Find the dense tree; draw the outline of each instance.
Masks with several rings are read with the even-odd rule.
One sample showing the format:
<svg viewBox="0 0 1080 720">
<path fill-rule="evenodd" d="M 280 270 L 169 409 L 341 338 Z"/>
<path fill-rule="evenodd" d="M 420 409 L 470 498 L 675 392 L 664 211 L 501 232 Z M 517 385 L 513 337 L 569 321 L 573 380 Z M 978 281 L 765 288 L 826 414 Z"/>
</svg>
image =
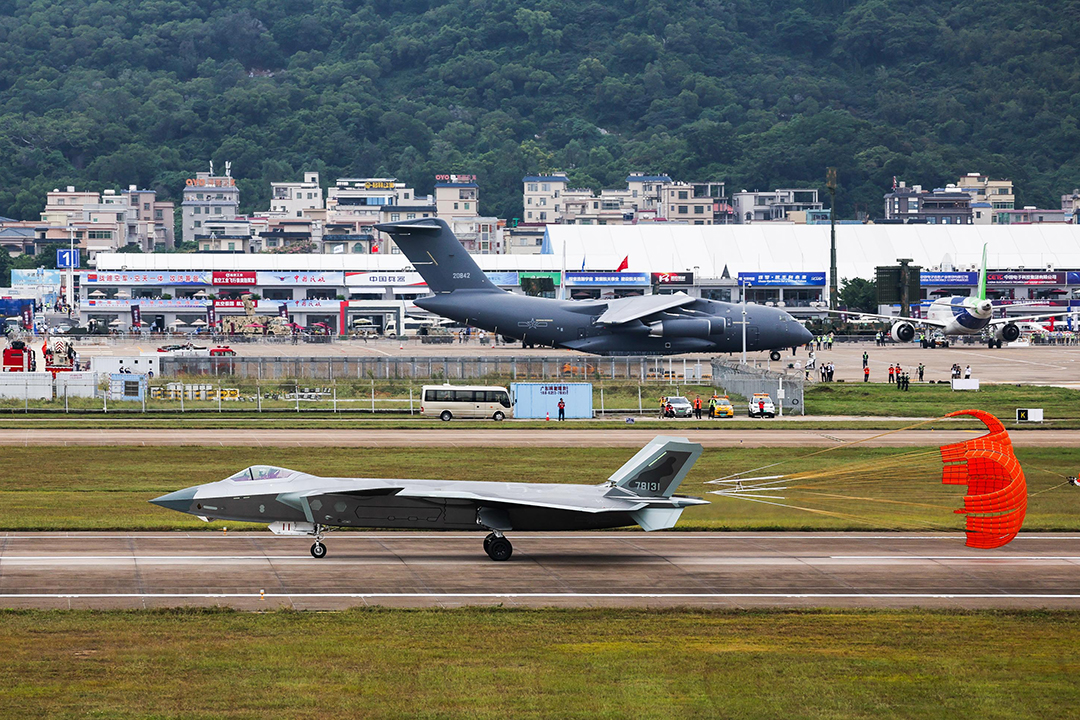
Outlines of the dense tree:
<svg viewBox="0 0 1080 720">
<path fill-rule="evenodd" d="M 1076 0 L 930 0 L 905 6 L 878 0 L 705 0 L 610 3 L 551 0 L 527 6 L 518 0 L 368 0 L 169 2 L 158 0 L 0 2 L 0 215 L 34 219 L 51 187 L 149 186 L 178 201 L 183 177 L 214 162 L 233 161 L 245 211 L 267 207 L 269 179 L 288 180 L 311 168 L 333 177 L 391 174 L 430 193 L 436 172 L 475 172 L 482 186 L 481 211 L 512 218 L 520 213 L 522 174 L 565 169 L 577 185 L 618 186 L 629 170 L 671 173 L 681 179 L 724 180 L 735 190 L 822 185 L 825 166 L 840 168 L 839 216 L 849 216 L 858 208 L 877 216 L 893 176 L 933 187 L 973 170 L 1014 179 L 1021 203 L 1054 206 L 1059 194 L 1080 185 L 1080 70 L 1072 31 L 1078 18 Z"/>
<path fill-rule="evenodd" d="M 857 278 L 842 278 L 838 296 L 840 306 L 852 310 L 860 310 L 866 312 L 877 312 L 877 304 L 876 281 Z"/>
</svg>

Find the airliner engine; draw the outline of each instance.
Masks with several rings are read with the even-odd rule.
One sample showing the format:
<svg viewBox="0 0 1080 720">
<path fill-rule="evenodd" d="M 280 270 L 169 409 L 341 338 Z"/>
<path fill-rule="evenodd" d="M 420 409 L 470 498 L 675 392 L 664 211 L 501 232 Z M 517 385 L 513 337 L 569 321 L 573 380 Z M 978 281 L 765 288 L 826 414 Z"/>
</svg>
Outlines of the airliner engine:
<svg viewBox="0 0 1080 720">
<path fill-rule="evenodd" d="M 906 343 L 913 341 L 915 334 L 915 328 L 910 322 L 898 322 L 892 325 L 891 332 L 891 336 L 894 341 Z"/>
<path fill-rule="evenodd" d="M 1004 341 L 1009 342 L 1015 342 L 1019 337 L 1021 332 L 1018 326 L 1013 323 L 1008 323 L 998 327 L 995 332 L 995 337 L 998 342 Z"/>
</svg>

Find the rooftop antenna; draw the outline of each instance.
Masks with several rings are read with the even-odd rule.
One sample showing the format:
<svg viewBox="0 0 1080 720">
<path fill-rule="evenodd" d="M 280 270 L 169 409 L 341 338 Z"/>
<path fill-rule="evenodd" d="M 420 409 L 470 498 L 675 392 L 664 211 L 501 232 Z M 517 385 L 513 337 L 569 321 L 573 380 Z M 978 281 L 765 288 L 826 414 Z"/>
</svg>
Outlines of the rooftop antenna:
<svg viewBox="0 0 1080 720">
<path fill-rule="evenodd" d="M 210 172 L 210 176 L 213 177 L 214 175 L 214 171 L 213 162 L 211 159 L 209 162 Z"/>
<path fill-rule="evenodd" d="M 231 161 L 226 161 L 225 164 L 225 173 L 226 177 L 231 177 L 231 165 L 232 165 Z"/>
</svg>

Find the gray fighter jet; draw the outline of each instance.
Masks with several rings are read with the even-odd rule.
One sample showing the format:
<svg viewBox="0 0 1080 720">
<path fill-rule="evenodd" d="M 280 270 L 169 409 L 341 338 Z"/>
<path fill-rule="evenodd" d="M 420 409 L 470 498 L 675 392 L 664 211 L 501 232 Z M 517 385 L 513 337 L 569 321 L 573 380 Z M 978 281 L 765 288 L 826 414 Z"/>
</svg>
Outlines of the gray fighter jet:
<svg viewBox="0 0 1080 720">
<path fill-rule="evenodd" d="M 708 504 L 704 499 L 672 495 L 702 452 L 702 446 L 685 438 L 658 436 L 646 445 L 600 486 L 503 482 L 346 478 L 326 478 L 272 466 L 252 466 L 220 481 L 183 489 L 151 500 L 155 505 L 213 520 L 268 523 L 270 531 L 280 535 L 307 535 L 316 538 L 310 552 L 314 558 L 326 557 L 325 532 L 342 527 L 391 528 L 418 528 L 448 530 L 488 530 L 483 547 L 493 561 L 508 560 L 513 547 L 503 533 L 512 530 L 581 530 L 637 525 L 648 531 L 673 527 L 686 506 Z"/>
<path fill-rule="evenodd" d="M 433 295 L 416 299 L 414 304 L 442 316 L 519 340 L 524 344 L 567 348 L 598 355 L 663 355 L 696 352 L 735 352 L 743 350 L 742 305 L 695 298 L 681 292 L 670 295 L 652 295 L 603 300 L 569 301 L 535 297 L 506 292 L 496 287 L 469 255 L 443 220 L 425 218 L 377 225 L 378 229 L 389 234 L 426 282 Z M 804 345 L 813 335 L 784 310 L 752 304 L 747 306 L 745 334 L 747 351 L 770 350 L 773 360 L 780 360 L 780 349 Z"/>
</svg>

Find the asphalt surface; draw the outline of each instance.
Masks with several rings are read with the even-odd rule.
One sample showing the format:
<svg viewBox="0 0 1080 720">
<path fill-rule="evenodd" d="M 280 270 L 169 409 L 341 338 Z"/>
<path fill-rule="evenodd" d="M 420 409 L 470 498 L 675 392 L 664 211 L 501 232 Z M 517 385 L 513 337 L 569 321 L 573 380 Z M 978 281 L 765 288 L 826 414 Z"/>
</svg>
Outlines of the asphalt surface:
<svg viewBox="0 0 1080 720">
<path fill-rule="evenodd" d="M 641 447 L 660 434 L 684 436 L 709 448 L 738 447 L 825 447 L 857 442 L 867 447 L 937 446 L 969 439 L 985 434 L 985 430 L 926 431 L 836 430 L 729 430 L 718 424 L 716 430 L 682 430 L 676 422 L 664 430 L 610 429 L 492 430 L 475 428 L 419 430 L 329 429 L 260 429 L 255 427 L 232 429 L 11 429 L 0 431 L 0 446 L 255 446 L 290 447 Z M 1080 445 L 1080 430 L 1035 430 L 1031 431 L 1009 431 L 1013 444 L 1018 447 L 1055 447 Z"/>
<path fill-rule="evenodd" d="M 311 610 L 329 610 L 365 605 L 438 607 L 468 605 L 610 607 L 614 606 L 795 607 L 1080 608 L 1080 535 L 1024 535 L 997 551 L 965 548 L 963 534 L 803 533 L 510 533 L 515 549 L 511 560 L 496 564 L 482 552 L 482 533 L 336 533 L 328 536 L 328 557 L 317 561 L 308 554 L 310 538 L 278 538 L 266 533 L 203 533 L 11 533 L 0 536 L 0 608 L 138 608 L 184 606 L 227 606 L 250 610 L 286 607 Z"/>
</svg>

